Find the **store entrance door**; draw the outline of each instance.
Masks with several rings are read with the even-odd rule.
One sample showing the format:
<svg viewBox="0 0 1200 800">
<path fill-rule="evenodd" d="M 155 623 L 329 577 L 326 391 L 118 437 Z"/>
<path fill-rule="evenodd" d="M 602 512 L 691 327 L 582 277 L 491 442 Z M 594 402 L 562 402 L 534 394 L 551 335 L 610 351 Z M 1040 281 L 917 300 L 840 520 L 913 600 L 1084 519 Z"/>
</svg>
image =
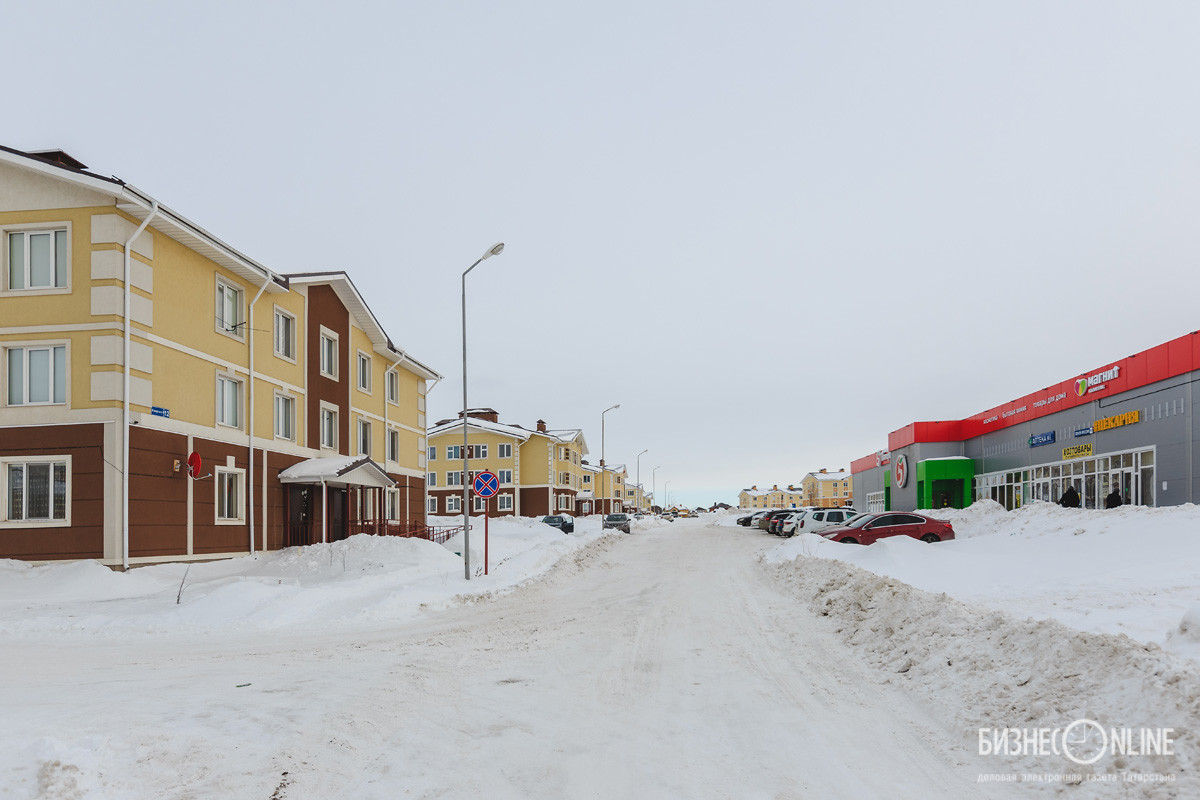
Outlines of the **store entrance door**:
<svg viewBox="0 0 1200 800">
<path fill-rule="evenodd" d="M 1138 504 L 1141 499 L 1135 496 L 1137 485 L 1134 481 L 1134 474 L 1133 469 L 1123 469 L 1118 471 L 1112 471 L 1109 476 L 1110 485 L 1109 492 L 1114 488 L 1120 492 L 1123 504 Z"/>
</svg>

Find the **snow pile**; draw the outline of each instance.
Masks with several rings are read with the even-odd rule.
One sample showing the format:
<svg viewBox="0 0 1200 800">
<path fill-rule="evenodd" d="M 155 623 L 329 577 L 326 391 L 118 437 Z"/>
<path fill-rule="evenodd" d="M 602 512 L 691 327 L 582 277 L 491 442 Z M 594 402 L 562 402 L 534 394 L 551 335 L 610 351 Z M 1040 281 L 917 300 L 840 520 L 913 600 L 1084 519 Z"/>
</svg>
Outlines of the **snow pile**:
<svg viewBox="0 0 1200 800">
<path fill-rule="evenodd" d="M 1021 619 L 925 591 L 832 559 L 804 557 L 766 565 L 768 570 L 813 611 L 829 619 L 842 639 L 893 682 L 925 699 L 931 712 L 962 732 L 967 748 L 978 749 L 981 729 L 1064 729 L 1077 720 L 1095 720 L 1107 730 L 1173 728 L 1173 755 L 1114 755 L 1111 750 L 1093 765 L 1081 765 L 1059 754 L 993 755 L 997 773 L 1084 775 L 1071 797 L 1124 797 L 1111 784 L 1090 782 L 1088 776 L 1134 775 L 1172 775 L 1170 782 L 1134 786 L 1137 797 L 1200 797 L 1196 738 L 1200 726 L 1200 665 L 1170 655 L 1154 645 L 1141 645 L 1124 636 L 1082 633 L 1053 620 Z"/>
<path fill-rule="evenodd" d="M 487 530 L 488 574 L 484 575 L 484 526 L 474 521 L 471 530 L 472 582 L 465 582 L 461 533 L 443 545 L 420 539 L 363 535 L 336 542 L 282 550 L 222 561 L 154 565 L 119 573 L 91 561 L 33 566 L 24 562 L 0 559 L 0 634 L 56 635 L 74 631 L 94 634 L 220 632 L 241 629 L 274 629 L 292 626 L 335 627 L 349 622 L 375 624 L 411 617 L 424 607 L 450 604 L 467 595 L 485 595 L 510 589 L 543 574 L 567 555 L 613 533 L 601 532 L 599 519 L 578 519 L 575 533 L 568 535 L 533 518 L 491 519 Z"/>
<path fill-rule="evenodd" d="M 1156 508 L 1128 506 L 1110 510 L 1068 509 L 1039 501 L 1009 513 L 993 501 L 983 501 L 963 510 L 944 509 L 933 514 L 954 524 L 957 540 L 930 545 L 905 536 L 886 539 L 868 547 L 845 545 L 807 534 L 784 541 L 767 555 L 771 561 L 787 561 L 804 556 L 836 559 L 923 589 L 1009 612 L 1015 616 L 1054 619 L 1081 631 L 1127 635 L 1140 642 L 1158 644 L 1176 653 L 1200 660 L 1200 507 L 1192 505 Z"/>
</svg>

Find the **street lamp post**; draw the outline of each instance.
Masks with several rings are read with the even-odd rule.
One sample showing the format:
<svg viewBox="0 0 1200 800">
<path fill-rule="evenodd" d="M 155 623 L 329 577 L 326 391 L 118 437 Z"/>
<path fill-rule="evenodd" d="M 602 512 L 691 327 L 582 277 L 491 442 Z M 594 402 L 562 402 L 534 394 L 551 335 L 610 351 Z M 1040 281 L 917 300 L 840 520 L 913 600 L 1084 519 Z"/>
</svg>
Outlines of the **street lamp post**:
<svg viewBox="0 0 1200 800">
<path fill-rule="evenodd" d="M 620 404 L 618 403 L 606 409 L 602 412 L 602 452 L 600 465 L 601 469 L 602 486 L 607 484 L 606 475 L 607 470 L 605 458 L 605 416 L 609 411 L 620 408 Z M 606 489 L 606 501 L 611 493 L 611 489 Z M 600 513 L 604 513 L 602 510 Z"/>
<path fill-rule="evenodd" d="M 669 495 L 667 488 L 669 486 L 670 480 L 664 482 L 664 502 L 663 506 L 664 510 L 668 501 Z"/>
<path fill-rule="evenodd" d="M 463 488 L 462 511 L 464 518 L 464 534 L 463 553 L 465 578 L 468 582 L 471 578 L 469 541 L 470 531 L 469 494 L 468 475 L 469 471 L 468 448 L 467 354 L 466 323 L 466 296 L 465 292 L 467 275 L 484 260 L 492 256 L 500 254 L 504 249 L 504 243 L 500 242 L 489 249 L 466 270 L 462 274 L 462 322 L 463 406 L 462 415 L 463 435 L 462 456 L 463 466 L 461 479 Z"/>
<path fill-rule="evenodd" d="M 652 473 L 652 498 L 656 496 L 656 484 L 655 482 L 657 469 L 661 468 L 661 465 L 658 465 L 653 468 Z M 659 506 L 662 508 L 662 505 Z"/>
<path fill-rule="evenodd" d="M 640 478 L 640 456 L 648 451 L 648 449 L 644 449 L 643 451 L 639 452 L 635 458 L 637 477 L 637 494 L 635 512 L 641 512 L 642 495 L 644 494 Z"/>
</svg>

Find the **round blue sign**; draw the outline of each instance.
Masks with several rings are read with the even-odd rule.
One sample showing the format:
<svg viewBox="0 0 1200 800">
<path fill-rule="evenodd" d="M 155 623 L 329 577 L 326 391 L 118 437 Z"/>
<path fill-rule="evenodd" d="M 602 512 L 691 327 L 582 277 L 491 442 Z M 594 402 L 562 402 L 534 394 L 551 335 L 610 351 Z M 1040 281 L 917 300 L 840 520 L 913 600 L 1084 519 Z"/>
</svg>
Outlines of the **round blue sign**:
<svg viewBox="0 0 1200 800">
<path fill-rule="evenodd" d="M 476 475 L 473 484 L 474 491 L 477 496 L 484 498 L 489 498 L 495 495 L 498 490 L 498 479 L 496 475 L 488 471 L 484 471 Z"/>
</svg>

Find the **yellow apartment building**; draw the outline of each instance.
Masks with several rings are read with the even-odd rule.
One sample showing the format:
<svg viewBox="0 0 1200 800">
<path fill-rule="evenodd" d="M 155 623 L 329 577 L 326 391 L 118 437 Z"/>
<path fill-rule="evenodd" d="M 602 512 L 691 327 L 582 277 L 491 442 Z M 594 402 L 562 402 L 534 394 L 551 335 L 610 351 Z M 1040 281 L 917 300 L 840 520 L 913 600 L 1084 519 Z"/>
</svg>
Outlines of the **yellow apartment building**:
<svg viewBox="0 0 1200 800">
<path fill-rule="evenodd" d="M 804 500 L 803 505 L 819 507 L 853 506 L 853 496 L 852 475 L 843 468 L 833 474 L 825 469 L 808 473 L 802 481 Z"/>
</svg>

